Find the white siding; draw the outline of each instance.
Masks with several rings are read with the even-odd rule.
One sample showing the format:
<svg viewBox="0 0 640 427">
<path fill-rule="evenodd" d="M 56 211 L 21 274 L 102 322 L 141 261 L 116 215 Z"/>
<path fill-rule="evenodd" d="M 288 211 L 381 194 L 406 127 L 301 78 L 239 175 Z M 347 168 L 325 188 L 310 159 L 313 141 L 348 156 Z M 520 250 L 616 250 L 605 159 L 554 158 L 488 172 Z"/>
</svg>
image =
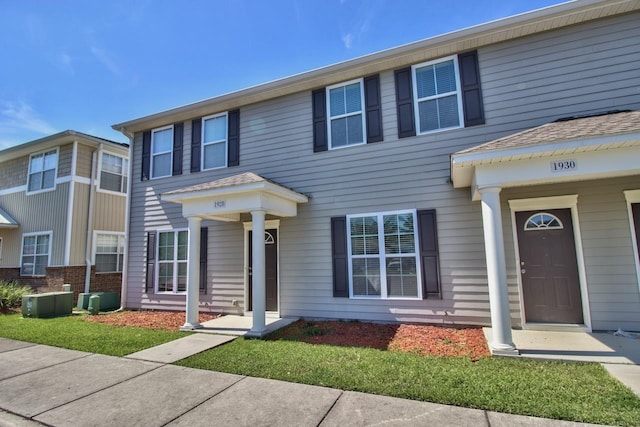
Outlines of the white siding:
<svg viewBox="0 0 640 427">
<path fill-rule="evenodd" d="M 128 296 L 131 307 L 183 309 L 185 296 L 144 295 L 146 232 L 164 227 L 187 227 L 178 205 L 158 202 L 160 193 L 245 172 L 249 170 L 311 197 L 308 203 L 299 205 L 298 217 L 281 219 L 280 232 L 281 315 L 425 322 L 489 324 L 489 308 L 480 205 L 470 201 L 469 189 L 454 190 L 450 182 L 449 156 L 454 152 L 565 116 L 605 110 L 640 108 L 640 31 L 638 13 L 572 27 L 479 49 L 479 57 L 486 117 L 486 125 L 397 140 L 394 76 L 392 69 L 380 74 L 384 142 L 317 153 L 312 153 L 311 92 L 304 92 L 240 108 L 240 167 L 189 174 L 191 121 L 185 122 L 183 176 L 140 182 L 142 134 L 135 135 Z M 418 301 L 352 300 L 332 297 L 330 217 L 341 215 L 388 210 L 432 208 L 437 210 L 443 298 Z M 200 300 L 213 310 L 238 311 L 229 304 L 233 298 L 244 304 L 244 244 L 241 224 L 209 224 L 209 281 L 214 289 Z M 601 251 L 591 249 L 597 238 L 585 243 L 585 254 L 590 260 L 589 279 L 597 283 L 608 276 L 596 267 L 607 260 Z M 508 276 L 512 316 L 516 325 L 520 323 L 516 271 L 511 258 Z M 594 324 L 604 326 L 611 313 L 612 304 L 592 300 Z M 598 226 L 598 215 L 585 210 L 585 224 Z M 627 210 L 621 205 L 616 224 L 621 225 Z M 593 295 L 604 294 L 602 285 L 594 285 Z M 513 241 L 506 241 L 509 254 L 514 252 Z M 627 282 L 621 295 L 633 293 Z M 503 212 L 505 224 L 510 222 L 508 209 Z M 632 277 L 626 270 L 622 282 Z M 597 200 L 584 207 L 598 205 Z"/>
</svg>

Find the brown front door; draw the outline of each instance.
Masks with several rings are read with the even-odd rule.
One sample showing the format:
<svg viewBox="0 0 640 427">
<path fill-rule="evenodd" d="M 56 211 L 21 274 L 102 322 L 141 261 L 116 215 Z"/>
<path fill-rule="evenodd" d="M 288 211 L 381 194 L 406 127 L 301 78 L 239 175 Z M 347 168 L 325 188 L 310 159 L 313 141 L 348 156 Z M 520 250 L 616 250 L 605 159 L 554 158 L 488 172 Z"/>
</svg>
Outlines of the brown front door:
<svg viewBox="0 0 640 427">
<path fill-rule="evenodd" d="M 636 242 L 638 246 L 639 259 L 640 257 L 640 203 L 635 203 L 631 205 L 634 225 L 636 237 Z"/>
<path fill-rule="evenodd" d="M 552 209 L 554 210 L 517 212 L 516 220 L 524 305 L 526 322 L 583 324 L 581 296 L 573 228 L 570 209 Z"/>
<path fill-rule="evenodd" d="M 265 230 L 265 265 L 266 305 L 266 311 L 278 311 L 278 265 L 277 261 L 278 255 L 277 229 Z M 247 307 L 250 312 L 252 309 L 252 298 L 253 294 L 252 290 L 253 286 L 252 281 L 252 231 L 249 231 L 248 241 L 249 273 L 249 291 Z"/>
</svg>

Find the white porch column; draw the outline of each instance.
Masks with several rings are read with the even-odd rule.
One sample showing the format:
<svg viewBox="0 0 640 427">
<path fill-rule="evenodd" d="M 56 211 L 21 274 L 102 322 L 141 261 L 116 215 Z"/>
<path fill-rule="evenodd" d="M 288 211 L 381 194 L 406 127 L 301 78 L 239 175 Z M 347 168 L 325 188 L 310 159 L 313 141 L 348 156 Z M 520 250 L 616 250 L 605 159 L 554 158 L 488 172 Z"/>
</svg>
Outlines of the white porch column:
<svg viewBox="0 0 640 427">
<path fill-rule="evenodd" d="M 492 341 L 490 345 L 493 352 L 500 352 L 510 354 L 518 354 L 512 339 L 506 267 L 500 200 L 500 194 L 501 188 L 497 187 L 480 188 L 486 257 L 492 329 Z"/>
<path fill-rule="evenodd" d="M 253 325 L 249 333 L 250 336 L 262 336 L 265 330 L 266 322 L 266 306 L 265 253 L 265 211 L 259 210 L 251 211 L 252 217 L 252 297 Z"/>
<path fill-rule="evenodd" d="M 201 217 L 189 216 L 188 221 L 188 277 L 186 303 L 186 323 L 180 328 L 183 330 L 191 330 L 203 327 L 199 323 L 199 295 L 200 267 L 199 263 L 200 257 L 201 231 Z"/>
</svg>

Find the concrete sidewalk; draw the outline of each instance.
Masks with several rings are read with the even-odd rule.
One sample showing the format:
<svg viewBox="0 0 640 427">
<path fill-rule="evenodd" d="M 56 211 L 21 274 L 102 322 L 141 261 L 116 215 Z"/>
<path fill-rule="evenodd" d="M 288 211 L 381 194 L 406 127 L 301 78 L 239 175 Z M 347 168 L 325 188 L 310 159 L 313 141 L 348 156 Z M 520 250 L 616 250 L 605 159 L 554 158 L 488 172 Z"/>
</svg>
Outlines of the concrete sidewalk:
<svg viewBox="0 0 640 427">
<path fill-rule="evenodd" d="M 0 426 L 122 426 L 126 425 L 155 426 L 173 425 L 202 426 L 218 425 L 233 426 L 278 425 L 312 426 L 423 425 L 454 426 L 576 426 L 584 424 L 505 414 L 333 389 L 187 368 L 150 361 L 154 356 L 149 352 L 124 358 L 99 355 L 0 338 Z M 168 359 L 175 359 L 177 352 L 165 348 L 157 353 Z M 199 339 L 189 343 L 201 347 L 203 342 Z"/>
</svg>

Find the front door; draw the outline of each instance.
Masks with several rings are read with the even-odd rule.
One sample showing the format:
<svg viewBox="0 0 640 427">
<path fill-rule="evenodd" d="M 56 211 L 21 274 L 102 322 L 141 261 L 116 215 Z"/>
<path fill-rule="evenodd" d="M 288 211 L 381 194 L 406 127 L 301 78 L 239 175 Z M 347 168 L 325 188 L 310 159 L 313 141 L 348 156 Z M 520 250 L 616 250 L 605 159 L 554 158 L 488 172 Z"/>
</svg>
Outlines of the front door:
<svg viewBox="0 0 640 427">
<path fill-rule="evenodd" d="M 552 209 L 554 210 L 516 212 L 516 219 L 523 297 L 526 322 L 583 324 L 581 294 L 571 213 L 570 209 Z"/>
<path fill-rule="evenodd" d="M 265 274 L 266 296 L 266 311 L 278 311 L 278 264 L 277 229 L 265 230 Z M 248 242 L 248 252 L 249 265 L 248 284 L 248 300 L 247 307 L 250 312 L 252 309 L 252 298 L 253 294 L 252 273 L 252 231 L 249 231 Z"/>
</svg>

